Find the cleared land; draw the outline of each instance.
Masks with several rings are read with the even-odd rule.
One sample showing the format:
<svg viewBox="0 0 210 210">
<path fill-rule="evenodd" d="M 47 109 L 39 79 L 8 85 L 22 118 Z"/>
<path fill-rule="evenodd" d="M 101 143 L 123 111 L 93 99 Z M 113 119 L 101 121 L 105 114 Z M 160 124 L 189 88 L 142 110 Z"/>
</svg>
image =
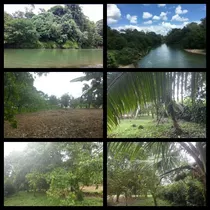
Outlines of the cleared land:
<svg viewBox="0 0 210 210">
<path fill-rule="evenodd" d="M 32 113 L 18 114 L 16 117 L 18 123 L 17 125 L 17 129 L 12 128 L 8 122 L 4 122 L 4 137 L 7 138 L 103 138 L 103 109 L 62 109 L 60 110 L 53 110 L 36 112 Z"/>
<path fill-rule="evenodd" d="M 149 116 L 143 116 L 139 118 L 141 119 L 125 119 L 121 120 L 120 124 L 110 132 L 108 132 L 108 138 L 206 138 L 206 126 L 195 123 L 183 121 L 180 120 L 178 123 L 183 131 L 184 132 L 180 135 L 176 135 L 174 132 L 173 124 L 171 120 L 172 119 L 163 119 L 157 126 L 157 121 L 153 119 Z"/>
</svg>

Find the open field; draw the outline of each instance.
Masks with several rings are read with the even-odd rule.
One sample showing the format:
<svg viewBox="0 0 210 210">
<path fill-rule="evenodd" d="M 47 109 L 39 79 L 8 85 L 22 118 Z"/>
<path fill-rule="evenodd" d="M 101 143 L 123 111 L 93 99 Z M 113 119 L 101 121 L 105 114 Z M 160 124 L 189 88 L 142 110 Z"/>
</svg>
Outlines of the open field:
<svg viewBox="0 0 210 210">
<path fill-rule="evenodd" d="M 8 122 L 4 122 L 4 137 L 7 138 L 103 138 L 103 109 L 62 109 L 60 110 L 55 110 L 43 111 L 31 113 L 18 114 L 16 117 L 17 121 L 17 130 L 11 127 Z"/>
<path fill-rule="evenodd" d="M 182 128 L 183 132 L 184 133 L 179 136 L 178 136 L 174 133 L 173 124 L 171 120 L 169 119 L 158 125 L 157 126 L 157 121 L 155 121 L 149 116 L 143 116 L 139 118 L 141 119 L 125 119 L 121 120 L 119 126 L 114 129 L 110 132 L 108 132 L 108 138 L 206 138 L 206 128 L 198 124 L 190 122 L 180 121 L 179 122 L 180 127 Z M 143 126 L 143 130 L 139 128 L 140 125 Z"/>
</svg>

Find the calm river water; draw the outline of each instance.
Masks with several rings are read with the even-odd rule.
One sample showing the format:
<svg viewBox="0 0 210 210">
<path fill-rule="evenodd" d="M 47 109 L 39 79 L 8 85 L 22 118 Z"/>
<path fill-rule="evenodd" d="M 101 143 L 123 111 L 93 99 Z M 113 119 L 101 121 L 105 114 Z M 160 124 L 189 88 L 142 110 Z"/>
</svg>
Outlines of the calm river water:
<svg viewBox="0 0 210 210">
<path fill-rule="evenodd" d="M 89 67 L 87 66 L 94 67 L 102 67 L 103 61 L 103 49 L 4 49 L 4 67 L 7 68 L 75 68 Z"/>
<path fill-rule="evenodd" d="M 142 68 L 206 68 L 206 56 L 204 55 L 190 53 L 180 49 L 170 47 L 165 44 L 162 44 L 162 45 L 156 48 L 151 50 L 148 55 L 147 55 L 142 59 L 139 62 L 139 67 Z"/>
</svg>

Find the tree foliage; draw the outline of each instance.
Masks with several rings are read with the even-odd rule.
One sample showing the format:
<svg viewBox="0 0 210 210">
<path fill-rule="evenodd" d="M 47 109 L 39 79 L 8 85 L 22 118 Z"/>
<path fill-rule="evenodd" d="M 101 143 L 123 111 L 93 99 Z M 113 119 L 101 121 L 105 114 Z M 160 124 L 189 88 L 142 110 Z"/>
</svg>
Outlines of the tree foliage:
<svg viewBox="0 0 210 210">
<path fill-rule="evenodd" d="M 187 25 L 182 29 L 173 29 L 169 32 L 165 38 L 165 40 L 166 44 L 171 45 L 173 44 L 181 46 L 182 48 L 189 49 L 206 49 L 206 18 L 202 18 L 204 19 L 201 19 L 201 23 L 199 24 L 192 22 Z"/>
<path fill-rule="evenodd" d="M 204 108 L 206 103 L 206 76 L 205 72 L 185 72 L 181 74 L 178 72 L 121 72 L 116 73 L 110 72 L 108 74 L 108 96 L 107 100 L 108 108 L 107 113 L 108 125 L 108 129 L 111 129 L 118 124 L 122 115 L 138 109 L 138 107 L 147 107 L 152 104 L 154 105 L 156 110 L 157 120 L 167 112 L 167 115 L 170 115 L 173 121 L 174 128 L 179 128 L 177 121 L 177 117 L 178 113 L 184 114 L 184 106 L 182 103 L 178 88 L 181 89 L 182 97 L 190 97 L 192 105 L 196 103 L 201 104 L 203 108 L 199 109 L 200 115 L 201 112 L 206 113 Z M 203 118 L 202 122 L 205 122 L 205 117 L 202 113 Z M 193 83 L 193 77 L 197 78 Z"/>
<path fill-rule="evenodd" d="M 108 60 L 108 68 L 112 68 L 115 64 L 115 59 L 117 63 L 117 65 L 122 65 L 135 64 L 139 61 L 141 57 L 148 53 L 148 52 L 151 48 L 161 44 L 162 40 L 162 36 L 158 35 L 153 32 L 148 32 L 146 33 L 142 31 L 133 30 L 129 29 L 118 31 L 109 27 L 107 27 L 107 38 Z M 113 53 L 109 53 L 109 51 L 116 51 Z"/>
<path fill-rule="evenodd" d="M 95 23 L 91 21 L 83 14 L 81 9 L 78 4 L 67 4 L 64 6 L 58 5 L 51 8 L 47 11 L 43 10 L 39 14 L 35 15 L 33 12 L 34 6 L 31 6 L 31 9 L 26 8 L 26 12 L 16 11 L 12 16 L 5 12 L 4 13 L 4 47 L 9 48 L 65 48 L 63 49 L 72 48 L 96 48 L 103 45 L 103 23 L 102 25 L 103 19 Z"/>
</svg>

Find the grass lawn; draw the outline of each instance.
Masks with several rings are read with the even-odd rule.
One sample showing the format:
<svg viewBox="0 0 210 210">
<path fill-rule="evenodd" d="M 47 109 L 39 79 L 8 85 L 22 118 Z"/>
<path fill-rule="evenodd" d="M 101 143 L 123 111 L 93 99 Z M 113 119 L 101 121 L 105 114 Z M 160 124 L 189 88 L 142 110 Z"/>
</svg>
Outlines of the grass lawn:
<svg viewBox="0 0 210 210">
<path fill-rule="evenodd" d="M 5 198 L 4 202 L 4 206 L 59 206 L 60 201 L 55 199 L 52 200 L 48 198 L 46 194 L 44 193 L 36 193 L 36 197 L 34 197 L 32 192 L 26 193 L 28 192 L 19 192 L 14 195 L 8 198 Z M 84 200 L 81 202 L 76 201 L 75 206 L 102 206 L 103 204 L 103 199 L 99 197 L 84 197 Z"/>
<path fill-rule="evenodd" d="M 154 202 L 152 197 L 147 197 L 149 198 L 138 198 L 140 199 L 136 198 L 138 199 L 133 203 L 132 202 L 131 206 L 154 206 Z M 172 206 L 166 201 L 162 201 L 164 200 L 157 199 L 157 202 L 158 206 Z"/>
<path fill-rule="evenodd" d="M 171 120 L 172 119 L 168 119 L 168 122 L 166 122 L 157 126 L 156 127 L 157 123 L 156 121 L 155 123 L 151 116 L 143 116 L 139 119 L 125 119 L 121 120 L 120 124 L 110 132 L 108 132 L 108 138 L 206 138 L 206 127 L 203 126 L 195 123 L 189 122 L 179 121 L 180 126 L 184 132 L 179 136 L 178 136 L 174 133 L 174 129 L 172 127 L 173 124 Z M 144 127 L 142 130 L 138 128 L 140 125 Z M 136 124 L 136 127 L 131 126 Z"/>
</svg>

